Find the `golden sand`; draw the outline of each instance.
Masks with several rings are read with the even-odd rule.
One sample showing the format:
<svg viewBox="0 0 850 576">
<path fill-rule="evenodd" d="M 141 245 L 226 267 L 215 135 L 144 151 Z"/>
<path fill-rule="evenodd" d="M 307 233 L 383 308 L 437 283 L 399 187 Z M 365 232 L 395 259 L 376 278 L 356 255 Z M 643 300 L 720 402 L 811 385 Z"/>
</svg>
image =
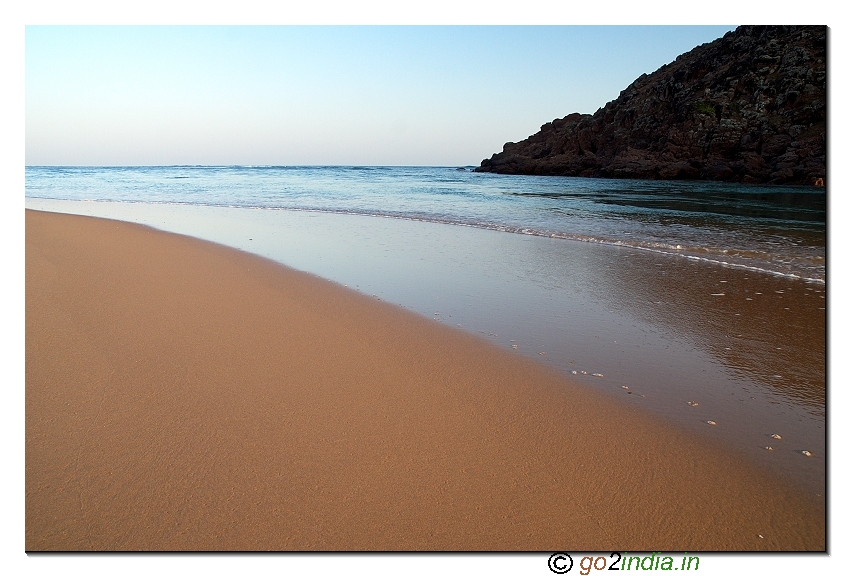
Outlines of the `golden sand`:
<svg viewBox="0 0 850 576">
<path fill-rule="evenodd" d="M 824 505 L 775 480 L 732 453 L 477 338 L 323 280 L 237 250 L 128 223 L 85 217 L 26 211 L 26 550 L 688 550 L 825 550 Z"/>
</svg>

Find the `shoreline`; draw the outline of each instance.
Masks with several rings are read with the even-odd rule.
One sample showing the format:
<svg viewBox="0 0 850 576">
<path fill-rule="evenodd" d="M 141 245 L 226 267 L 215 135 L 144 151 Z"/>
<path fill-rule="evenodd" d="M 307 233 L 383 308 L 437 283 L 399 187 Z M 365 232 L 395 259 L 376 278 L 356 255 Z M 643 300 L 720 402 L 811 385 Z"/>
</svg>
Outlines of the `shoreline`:
<svg viewBox="0 0 850 576">
<path fill-rule="evenodd" d="M 825 491 L 825 291 L 820 287 L 624 248 L 395 219 L 291 211 L 58 201 L 45 202 L 26 201 L 29 208 L 127 221 L 236 248 L 329 280 L 490 341 L 511 354 L 525 356 L 701 436 L 723 442 L 727 448 L 820 496 Z M 801 456 L 802 449 L 815 453 L 814 459 Z"/>
<path fill-rule="evenodd" d="M 825 550 L 825 505 L 714 444 L 472 336 L 329 282 L 234 249 L 125 222 L 26 210 L 26 550 L 513 550 L 589 549 L 672 550 Z"/>
</svg>

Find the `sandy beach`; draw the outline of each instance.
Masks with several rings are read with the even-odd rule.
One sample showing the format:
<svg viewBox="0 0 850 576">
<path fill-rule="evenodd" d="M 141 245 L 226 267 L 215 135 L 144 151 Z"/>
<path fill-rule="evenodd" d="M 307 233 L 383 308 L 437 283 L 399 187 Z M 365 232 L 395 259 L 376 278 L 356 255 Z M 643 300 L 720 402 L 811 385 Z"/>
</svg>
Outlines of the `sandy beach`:
<svg viewBox="0 0 850 576">
<path fill-rule="evenodd" d="M 575 382 L 532 360 L 509 354 L 486 341 L 310 275 L 234 249 L 121 221 L 26 211 L 26 550 L 677 550 L 825 550 L 825 502 L 775 478 L 731 451 Z"/>
</svg>

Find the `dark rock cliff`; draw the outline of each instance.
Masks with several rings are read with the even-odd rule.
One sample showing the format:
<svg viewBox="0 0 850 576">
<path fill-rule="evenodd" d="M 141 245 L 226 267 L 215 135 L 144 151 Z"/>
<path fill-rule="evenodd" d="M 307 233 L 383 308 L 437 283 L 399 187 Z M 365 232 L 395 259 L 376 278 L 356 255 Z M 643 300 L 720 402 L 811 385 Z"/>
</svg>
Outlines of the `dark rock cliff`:
<svg viewBox="0 0 850 576">
<path fill-rule="evenodd" d="M 504 144 L 504 151 L 484 160 L 476 171 L 521 174 L 658 179 L 700 179 L 783 184 L 822 184 L 826 169 L 826 68 L 827 28 L 823 26 L 743 26 L 713 42 L 699 46 L 651 74 L 639 77 L 616 98 L 592 115 L 575 113 L 543 125 L 538 133 L 521 142 Z"/>
</svg>

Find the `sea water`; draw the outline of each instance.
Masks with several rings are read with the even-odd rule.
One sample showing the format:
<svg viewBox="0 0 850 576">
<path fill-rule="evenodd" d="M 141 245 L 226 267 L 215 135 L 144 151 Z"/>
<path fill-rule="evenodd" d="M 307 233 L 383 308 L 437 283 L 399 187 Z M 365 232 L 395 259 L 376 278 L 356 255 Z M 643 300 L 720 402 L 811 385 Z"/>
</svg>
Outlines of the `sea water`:
<svg viewBox="0 0 850 576">
<path fill-rule="evenodd" d="M 710 183 L 625 181 L 476 174 L 465 168 L 225 167 L 79 168 L 27 168 L 27 207 L 100 216 L 137 222 L 250 251 L 414 311 L 434 321 L 477 334 L 512 353 L 527 355 L 591 386 L 728 445 L 822 495 L 825 475 L 825 196 L 822 190 L 791 187 L 760 187 Z"/>
<path fill-rule="evenodd" d="M 825 238 L 826 198 L 824 190 L 812 187 L 774 187 L 713 182 L 651 181 L 497 175 L 471 172 L 470 167 L 328 167 L 174 166 L 168 167 L 32 167 L 26 168 L 26 196 L 32 198 L 156 203 L 314 211 L 383 216 L 469 226 L 523 234 L 616 245 L 671 254 L 819 282 L 825 281 Z"/>
</svg>

